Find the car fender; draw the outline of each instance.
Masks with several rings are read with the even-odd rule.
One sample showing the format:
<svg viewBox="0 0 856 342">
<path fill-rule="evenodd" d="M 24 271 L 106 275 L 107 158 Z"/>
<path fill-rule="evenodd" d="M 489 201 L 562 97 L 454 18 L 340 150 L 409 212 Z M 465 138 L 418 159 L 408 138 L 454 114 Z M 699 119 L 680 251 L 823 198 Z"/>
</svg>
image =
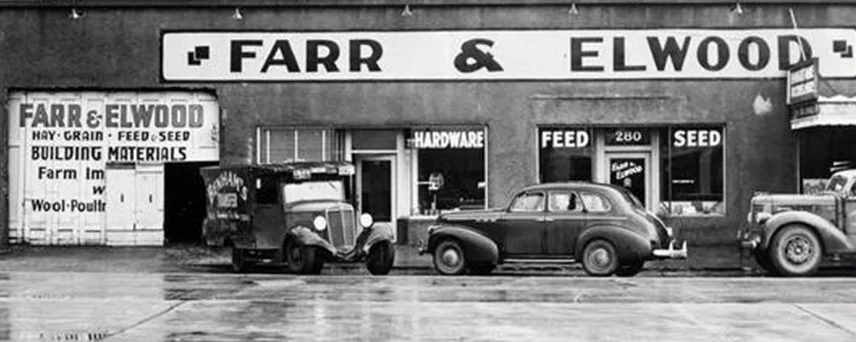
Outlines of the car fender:
<svg viewBox="0 0 856 342">
<path fill-rule="evenodd" d="M 619 259 L 624 260 L 646 260 L 652 258 L 652 249 L 651 242 L 644 237 L 634 231 L 623 227 L 612 225 L 598 225 L 590 227 L 581 233 L 577 241 L 575 248 L 575 256 L 576 260 L 582 260 L 583 250 L 587 243 L 595 239 L 604 239 L 610 241 L 616 249 Z"/>
<path fill-rule="evenodd" d="M 364 253 L 368 253 L 373 245 L 377 243 L 386 241 L 391 242 L 394 240 L 394 235 L 391 227 L 383 225 L 384 226 L 379 226 L 375 225 L 377 226 L 372 226 L 371 230 L 362 248 Z"/>
<path fill-rule="evenodd" d="M 297 226 L 287 231 L 285 239 L 296 239 L 300 244 L 308 246 L 315 246 L 323 249 L 334 255 L 336 254 L 336 248 L 320 236 L 313 230 L 304 226 Z M 283 247 L 285 242 L 283 241 Z"/>
<path fill-rule="evenodd" d="M 803 224 L 815 230 L 823 245 L 825 253 L 831 253 L 849 251 L 853 251 L 855 246 L 848 240 L 845 234 L 833 224 L 827 220 L 813 213 L 804 211 L 788 211 L 775 214 L 767 220 L 764 225 L 760 248 L 767 249 L 771 239 L 780 229 L 789 224 Z"/>
<path fill-rule="evenodd" d="M 433 254 L 434 250 L 437 246 L 438 242 L 445 238 L 449 237 L 454 238 L 461 242 L 467 261 L 496 264 L 499 260 L 499 248 L 491 239 L 466 227 L 450 225 L 440 225 L 433 229 L 430 234 L 428 244 L 428 250 Z"/>
</svg>

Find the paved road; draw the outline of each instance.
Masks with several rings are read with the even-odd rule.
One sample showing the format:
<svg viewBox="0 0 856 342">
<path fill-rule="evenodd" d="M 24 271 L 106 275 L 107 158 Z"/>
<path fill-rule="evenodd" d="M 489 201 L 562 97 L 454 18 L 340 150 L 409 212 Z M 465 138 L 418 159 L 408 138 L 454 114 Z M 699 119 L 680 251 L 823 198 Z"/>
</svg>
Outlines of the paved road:
<svg viewBox="0 0 856 342">
<path fill-rule="evenodd" d="M 823 277 L 810 279 L 645 277 L 627 278 L 534 277 L 344 276 L 300 276 L 268 274 L 241 275 L 185 273 L 163 274 L 141 273 L 11 273 L 0 273 L 0 340 L 19 341 L 298 341 L 302 340 L 345 341 L 419 340 L 424 341 L 702 341 L 856 341 L 856 278 Z"/>
</svg>

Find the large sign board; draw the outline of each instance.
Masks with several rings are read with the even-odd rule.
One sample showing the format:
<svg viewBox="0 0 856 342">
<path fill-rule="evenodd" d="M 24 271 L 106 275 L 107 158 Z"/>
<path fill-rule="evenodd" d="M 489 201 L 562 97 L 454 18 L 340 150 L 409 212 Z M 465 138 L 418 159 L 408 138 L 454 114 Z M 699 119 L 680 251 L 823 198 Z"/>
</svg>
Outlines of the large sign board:
<svg viewBox="0 0 856 342">
<path fill-rule="evenodd" d="M 802 60 L 801 45 L 807 59 L 818 58 L 820 75 L 831 78 L 851 78 L 856 76 L 856 61 L 851 50 L 856 38 L 856 29 L 820 28 L 802 29 L 797 33 L 789 29 L 676 29 L 605 30 L 518 30 L 351 32 L 163 32 L 162 37 L 162 76 L 165 81 L 191 82 L 196 81 L 238 82 L 251 81 L 357 81 L 434 80 L 554 80 L 784 78 L 787 70 Z"/>
<path fill-rule="evenodd" d="M 96 232 L 104 230 L 107 215 L 132 216 L 137 209 L 129 208 L 127 214 L 118 209 L 132 200 L 124 195 L 118 196 L 117 203 L 109 203 L 107 181 L 110 170 L 122 171 L 130 165 L 131 173 L 117 172 L 114 181 L 127 174 L 131 178 L 115 184 L 134 183 L 143 181 L 134 177 L 134 165 L 158 166 L 168 162 L 219 161 L 219 108 L 214 96 L 204 93 L 164 92 L 123 92 L 119 93 L 93 92 L 12 92 L 7 107 L 9 118 L 10 219 L 11 235 L 24 239 L 23 227 L 55 237 L 62 231 L 69 240 L 64 242 L 50 241 L 44 243 L 79 243 L 84 231 Z M 153 196 L 139 199 L 154 206 L 163 205 Z"/>
</svg>

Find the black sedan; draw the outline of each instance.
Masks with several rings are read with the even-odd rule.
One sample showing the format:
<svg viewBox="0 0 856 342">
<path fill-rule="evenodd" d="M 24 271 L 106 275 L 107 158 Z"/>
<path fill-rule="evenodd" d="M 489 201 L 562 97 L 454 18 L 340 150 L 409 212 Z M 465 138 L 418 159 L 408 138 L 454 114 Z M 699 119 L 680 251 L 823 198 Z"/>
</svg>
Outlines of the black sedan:
<svg viewBox="0 0 856 342">
<path fill-rule="evenodd" d="M 573 182 L 544 184 L 527 187 L 517 194 L 506 208 L 480 211 L 464 211 L 442 214 L 428 230 L 428 242 L 420 252 L 432 254 L 435 267 L 440 273 L 447 275 L 490 273 L 498 264 L 517 262 L 537 263 L 544 262 L 557 263 L 581 261 L 585 271 L 592 276 L 633 276 L 641 270 L 645 261 L 660 258 L 687 258 L 686 241 L 679 249 L 671 238 L 671 230 L 658 218 L 646 210 L 640 201 L 624 188 L 596 183 Z"/>
</svg>

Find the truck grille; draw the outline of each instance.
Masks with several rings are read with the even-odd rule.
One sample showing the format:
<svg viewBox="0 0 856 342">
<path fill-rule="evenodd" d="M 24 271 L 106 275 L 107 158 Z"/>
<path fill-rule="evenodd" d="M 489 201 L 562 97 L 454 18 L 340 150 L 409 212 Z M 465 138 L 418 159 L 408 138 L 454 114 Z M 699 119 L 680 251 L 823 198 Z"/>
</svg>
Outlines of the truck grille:
<svg viewBox="0 0 856 342">
<path fill-rule="evenodd" d="M 340 206 L 327 209 L 326 216 L 328 223 L 328 233 L 331 244 L 338 249 L 344 247 L 351 247 L 355 241 L 356 228 L 354 210 L 350 206 L 342 205 Z"/>
</svg>

